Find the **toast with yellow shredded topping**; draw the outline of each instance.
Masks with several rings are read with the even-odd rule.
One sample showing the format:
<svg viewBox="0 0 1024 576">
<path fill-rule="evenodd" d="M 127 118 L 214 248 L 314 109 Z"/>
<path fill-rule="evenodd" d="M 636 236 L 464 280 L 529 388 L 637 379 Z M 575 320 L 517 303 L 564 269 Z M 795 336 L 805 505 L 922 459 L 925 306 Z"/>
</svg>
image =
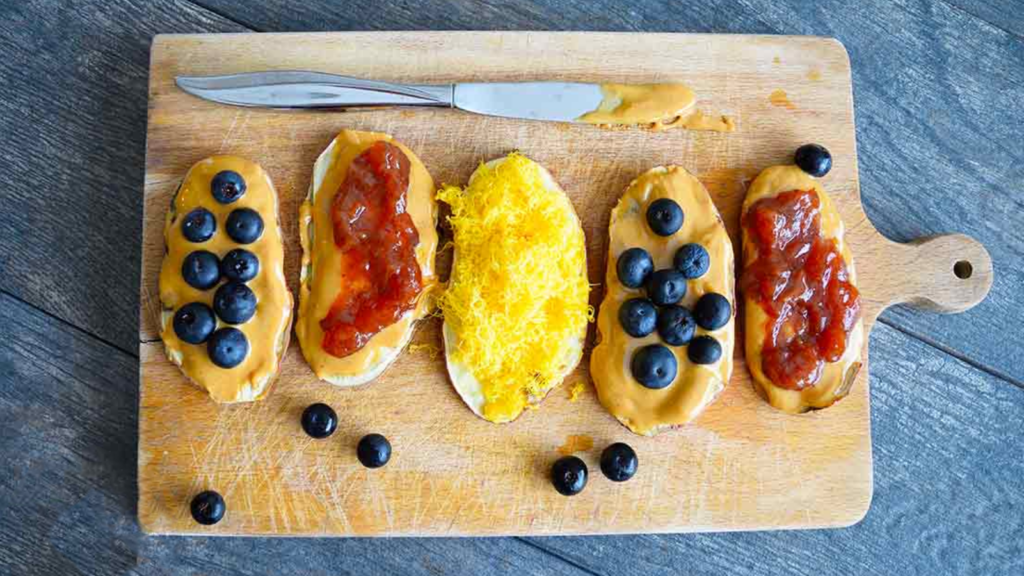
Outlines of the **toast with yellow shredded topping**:
<svg viewBox="0 0 1024 576">
<path fill-rule="evenodd" d="M 474 172 L 465 188 L 445 185 L 436 196 L 452 208 L 448 221 L 454 234 L 452 271 L 447 288 L 438 301 L 444 316 L 443 333 L 447 370 L 457 392 L 475 414 L 495 424 L 513 421 L 528 407 L 537 405 L 575 369 L 582 356 L 588 321 L 594 317 L 589 299 L 584 232 L 570 200 L 547 170 L 519 153 L 485 163 Z"/>
</svg>

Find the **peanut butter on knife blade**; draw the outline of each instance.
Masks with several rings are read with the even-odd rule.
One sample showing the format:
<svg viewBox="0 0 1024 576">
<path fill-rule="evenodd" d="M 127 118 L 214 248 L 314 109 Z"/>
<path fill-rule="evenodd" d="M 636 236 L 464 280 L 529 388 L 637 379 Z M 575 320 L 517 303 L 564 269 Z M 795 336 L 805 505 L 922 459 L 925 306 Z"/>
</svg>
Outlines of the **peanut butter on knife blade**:
<svg viewBox="0 0 1024 576">
<path fill-rule="evenodd" d="M 735 123 L 730 117 L 707 115 L 695 109 L 696 99 L 693 91 L 685 85 L 667 83 L 663 84 L 601 84 L 603 98 L 596 109 L 578 117 L 579 121 L 603 126 L 644 125 L 656 131 L 677 127 L 695 130 L 730 132 L 735 130 Z"/>
</svg>

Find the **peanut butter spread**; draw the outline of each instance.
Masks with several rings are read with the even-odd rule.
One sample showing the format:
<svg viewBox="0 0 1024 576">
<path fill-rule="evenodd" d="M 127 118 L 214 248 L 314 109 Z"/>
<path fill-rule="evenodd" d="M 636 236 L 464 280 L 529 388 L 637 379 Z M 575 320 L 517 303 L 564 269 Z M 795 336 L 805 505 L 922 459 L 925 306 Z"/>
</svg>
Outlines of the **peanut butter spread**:
<svg viewBox="0 0 1024 576">
<path fill-rule="evenodd" d="M 287 345 L 292 315 L 293 301 L 284 277 L 282 236 L 278 222 L 278 199 L 269 176 L 258 164 L 236 156 L 215 156 L 200 161 L 190 169 L 172 200 L 167 216 L 164 232 L 166 251 L 159 278 L 160 299 L 162 304 L 161 335 L 168 356 L 194 382 L 208 391 L 213 400 L 224 403 L 256 400 L 263 397 L 280 367 L 280 360 Z M 234 326 L 243 332 L 249 343 L 249 353 L 239 365 L 227 370 L 212 363 L 205 344 L 193 345 L 180 341 L 171 324 L 175 310 L 186 304 L 199 301 L 211 307 L 216 287 L 202 291 L 187 284 L 182 277 L 182 262 L 194 250 L 206 250 L 221 258 L 234 248 L 245 248 L 259 259 L 259 273 L 247 283 L 257 297 L 257 308 L 254 316 L 245 323 Z M 249 208 L 258 212 L 265 223 L 264 231 L 256 241 L 242 246 L 227 236 L 225 223 L 229 214 L 238 208 Z M 208 210 L 216 217 L 217 229 L 211 239 L 198 243 L 190 242 L 183 236 L 181 219 L 198 206 Z M 226 205 L 216 202 L 211 193 L 211 181 L 216 174 L 226 170 L 237 172 L 246 182 L 247 192 L 236 201 Z M 218 319 L 217 328 L 227 326 Z"/>
<path fill-rule="evenodd" d="M 337 385 L 358 385 L 373 379 L 397 356 L 410 339 L 414 322 L 429 313 L 433 304 L 437 282 L 434 267 L 437 238 L 435 226 L 437 215 L 433 180 L 422 162 L 406 147 L 385 134 L 345 130 L 338 135 L 315 163 L 309 195 L 300 208 L 300 237 L 303 250 L 299 315 L 295 330 L 305 358 L 318 377 Z M 396 322 L 376 333 L 363 347 L 344 357 L 333 356 L 323 349 L 324 332 L 320 323 L 329 313 L 338 293 L 342 274 L 342 256 L 335 242 L 331 211 L 334 195 L 345 180 L 349 165 L 372 144 L 381 140 L 395 144 L 408 157 L 411 163 L 405 209 L 411 217 L 420 237 L 415 252 L 422 276 L 422 289 L 415 309 L 406 313 Z"/>
<path fill-rule="evenodd" d="M 695 109 L 696 98 L 692 90 L 681 84 L 601 84 L 603 98 L 596 109 L 581 116 L 579 121 L 601 125 L 641 125 L 657 130 L 679 127 L 695 130 L 724 131 L 728 132 L 736 129 L 732 119 L 725 116 L 709 116 Z"/>
<path fill-rule="evenodd" d="M 863 321 L 858 320 L 848 337 L 845 350 L 838 361 L 825 364 L 817 384 L 799 390 L 787 389 L 774 385 L 762 370 L 762 350 L 769 318 L 762 306 L 748 295 L 744 295 L 745 320 L 745 349 L 746 359 L 756 389 L 771 405 L 786 412 L 799 413 L 810 409 L 827 407 L 847 394 L 859 369 L 864 337 Z M 818 181 L 794 165 L 768 167 L 752 182 L 744 201 L 742 211 L 744 216 L 757 201 L 793 190 L 812 190 L 817 193 L 820 204 L 820 231 L 825 238 L 834 238 L 845 263 L 850 282 L 856 286 L 856 275 L 852 254 L 845 240 L 844 226 L 839 214 Z M 756 250 L 751 241 L 749 230 L 744 226 L 742 233 L 744 268 L 752 264 L 757 258 Z"/>
<path fill-rule="evenodd" d="M 629 337 L 619 324 L 618 313 L 623 301 L 643 295 L 641 289 L 626 288 L 618 279 L 616 264 L 620 254 L 630 248 L 641 247 L 651 254 L 655 270 L 673 267 L 674 254 L 685 243 L 700 243 L 710 255 L 710 268 L 703 276 L 688 281 L 687 294 L 679 304 L 691 309 L 701 296 L 712 291 L 726 296 L 735 311 L 733 247 L 717 210 L 703 185 L 683 168 L 672 166 L 651 169 L 632 182 L 611 213 L 605 293 L 597 319 L 598 342 L 591 356 L 591 374 L 601 402 L 609 412 L 636 434 L 653 435 L 661 430 L 691 422 L 723 389 L 731 377 L 735 336 L 733 319 L 717 330 L 697 329 L 696 335 L 711 335 L 722 345 L 721 358 L 713 364 L 697 365 L 689 361 L 685 347 L 669 346 L 679 365 L 676 379 L 664 389 L 650 389 L 638 383 L 632 375 L 630 365 L 634 352 L 646 345 L 661 342 L 657 332 L 641 338 Z M 647 206 L 659 198 L 670 198 L 679 204 L 685 216 L 681 230 L 670 236 L 657 236 L 648 226 L 645 217 Z"/>
</svg>

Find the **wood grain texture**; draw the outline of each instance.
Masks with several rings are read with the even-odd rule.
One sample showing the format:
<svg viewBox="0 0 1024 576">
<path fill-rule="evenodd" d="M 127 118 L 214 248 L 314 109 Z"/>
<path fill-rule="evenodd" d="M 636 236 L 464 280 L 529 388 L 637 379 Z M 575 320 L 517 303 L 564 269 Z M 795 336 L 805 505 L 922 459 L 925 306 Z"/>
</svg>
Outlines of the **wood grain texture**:
<svg viewBox="0 0 1024 576">
<path fill-rule="evenodd" d="M 694 425 L 656 439 L 633 438 L 599 407 L 592 393 L 575 405 L 557 391 L 539 410 L 508 426 L 494 426 L 471 416 L 448 386 L 441 359 L 407 352 L 386 375 L 364 390 L 338 390 L 316 381 L 293 345 L 271 398 L 254 406 L 218 407 L 190 386 L 165 358 L 156 337 L 156 271 L 162 251 L 161 227 L 166 204 L 186 168 L 199 158 L 223 151 L 259 161 L 271 174 L 281 196 L 289 281 L 297 281 L 296 216 L 313 160 L 341 127 L 390 132 L 419 154 L 439 182 L 463 182 L 478 162 L 517 148 L 548 167 L 573 199 L 588 237 L 589 276 L 596 284 L 602 276 L 608 212 L 630 180 L 652 166 L 677 162 L 698 175 L 708 187 L 734 237 L 745 184 L 764 166 L 785 162 L 799 143 L 817 140 L 833 150 L 837 166 L 824 183 L 843 215 L 859 268 L 868 329 L 881 309 L 894 302 L 926 299 L 952 311 L 977 303 L 992 277 L 984 249 L 961 237 L 946 238 L 956 249 L 975 250 L 973 278 L 951 283 L 953 261 L 947 245 L 895 246 L 877 234 L 860 209 L 848 60 L 841 44 L 813 38 L 650 35 L 397 33 L 163 37 L 154 42 L 146 177 L 142 283 L 139 517 L 148 532 L 199 532 L 186 511 L 189 496 L 205 488 L 222 491 L 235 512 L 205 534 L 515 534 L 635 532 L 829 526 L 852 524 L 864 515 L 871 498 L 871 458 L 866 365 L 851 395 L 834 409 L 795 419 L 773 410 L 756 398 L 741 360 L 729 389 Z M 700 96 L 700 107 L 735 115 L 739 131 L 730 135 L 687 132 L 602 131 L 592 127 L 523 122 L 434 110 L 391 110 L 338 115 L 234 109 L 199 101 L 173 88 L 175 74 L 213 74 L 265 68 L 313 69 L 408 82 L 542 78 L 626 81 L 678 80 L 690 83 Z M 630 440 L 648 465 L 627 489 L 596 479 L 585 493 L 568 502 L 549 487 L 546 471 L 567 436 L 592 435 L 596 448 L 584 455 L 596 472 L 595 456 L 612 440 Z M 342 415 L 342 427 L 330 442 L 313 442 L 299 432 L 298 413 L 313 401 L 326 401 Z M 351 452 L 356 438 L 371 430 L 389 435 L 398 456 L 386 469 L 370 472 L 360 468 Z M 796 111 L 772 106 L 767 96 L 782 85 L 804 104 Z M 438 344 L 437 322 L 423 324 L 414 341 Z M 892 283 L 911 262 L 919 284 Z M 568 381 L 589 381 L 584 364 Z M 803 80 L 814 70 L 821 80 Z"/>
<path fill-rule="evenodd" d="M 438 4 L 380 2 L 360 10 L 329 0 L 307 0 L 299 4 L 275 0 L 254 11 L 243 0 L 200 0 L 205 4 L 259 30 L 494 29 L 515 30 L 597 30 L 797 34 L 831 36 L 843 42 L 852 57 L 857 123 L 857 141 L 864 208 L 883 235 L 901 241 L 944 233 L 964 233 L 987 245 L 999 271 L 992 292 L 981 306 L 964 315 L 940 316 L 898 305 L 883 316 L 883 320 L 1023 387 L 1019 366 L 1024 365 L 1024 336 L 1016 328 L 1024 323 L 1024 307 L 1019 306 L 1019 287 L 1024 285 L 1024 228 L 1017 223 L 1024 203 L 1024 153 L 1018 143 L 1024 121 L 1024 39 L 1019 34 L 1024 18 L 1020 0 L 889 0 L 790 2 L 771 0 L 717 0 L 713 2 L 652 1 L 625 5 L 615 0 L 525 0 L 517 2 L 451 0 Z M 1011 334 L 1015 345 L 1006 346 L 1001 335 Z"/>
<path fill-rule="evenodd" d="M 591 0 L 585 3 L 568 0 L 445 0 L 433 4 L 405 2 L 383 2 L 364 5 L 356 12 L 344 4 L 323 0 L 314 0 L 296 5 L 285 0 L 272 0 L 263 4 L 260 10 L 250 10 L 244 0 L 197 0 L 196 3 L 217 11 L 255 30 L 283 32 L 294 31 L 454 30 L 494 30 L 571 31 L 583 29 L 597 31 L 696 32 L 718 32 L 739 31 L 750 34 L 774 32 L 760 18 L 757 8 L 741 0 L 721 0 L 703 3 L 687 3 L 676 0 L 656 0 L 627 6 L 615 0 Z"/>
<path fill-rule="evenodd" d="M 989 25 L 1000 30 L 1011 33 L 1024 38 L 1024 11 L 1018 0 L 943 0 L 943 2 L 952 6 L 985 22 Z"/>
<path fill-rule="evenodd" d="M 142 172 L 144 160 L 149 39 L 155 32 L 183 31 L 236 32 L 245 29 L 181 0 L 146 2 L 89 0 L 56 10 L 52 1 L 0 2 L 0 146 L 4 151 L 0 166 L 4 181 L 0 193 L 0 287 L 129 352 L 136 351 L 137 310 L 131 305 L 137 292 Z"/>
<path fill-rule="evenodd" d="M 453 575 L 490 573 L 649 576 L 678 573 L 747 576 L 783 573 L 801 575 L 835 574 L 882 575 L 985 574 L 991 576 L 1019 574 L 1024 569 L 1020 535 L 1024 516 L 1024 452 L 1016 438 L 1024 411 L 1024 392 L 887 326 L 878 324 L 872 334 L 873 422 L 876 468 L 875 498 L 867 518 L 855 527 L 840 530 L 583 538 L 530 538 L 527 545 L 515 538 L 409 539 L 271 539 L 144 536 L 134 520 L 134 442 L 136 394 L 136 360 L 4 294 L 0 294 L 0 374 L 6 376 L 0 390 L 0 447 L 9 471 L 0 481 L 0 573 L 21 576 L 64 574 L 133 574 L 153 576 L 363 574 Z"/>
<path fill-rule="evenodd" d="M 434 575 L 462 572 L 481 574 L 498 570 L 511 573 L 576 575 L 585 573 L 517 539 L 403 540 L 400 544 L 383 540 L 272 540 L 144 537 L 135 521 L 135 449 L 137 390 L 137 360 L 1 292 L 0 295 L 0 452 L 4 457 L 5 471 L 0 480 L 0 574 L 15 576 L 131 574 L 160 576 L 222 574 L 336 575 L 391 574 Z"/>
</svg>

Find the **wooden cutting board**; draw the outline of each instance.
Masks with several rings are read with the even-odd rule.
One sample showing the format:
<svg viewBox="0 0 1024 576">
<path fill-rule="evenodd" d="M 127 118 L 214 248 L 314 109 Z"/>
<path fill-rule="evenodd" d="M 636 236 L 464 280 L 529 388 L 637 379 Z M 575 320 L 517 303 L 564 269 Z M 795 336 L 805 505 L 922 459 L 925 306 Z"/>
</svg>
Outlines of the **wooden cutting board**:
<svg viewBox="0 0 1024 576">
<path fill-rule="evenodd" d="M 210 154 L 233 153 L 253 159 L 268 169 L 280 194 L 288 280 L 297 294 L 299 253 L 296 218 L 316 158 L 341 128 L 389 132 L 417 153 L 439 183 L 464 183 L 478 163 L 517 149 L 548 167 L 573 200 L 587 235 L 593 305 L 600 302 L 610 210 L 631 179 L 656 165 L 679 164 L 696 174 L 709 189 L 735 241 L 739 208 L 748 183 L 765 166 L 788 162 L 798 144 L 817 141 L 832 150 L 836 166 L 823 182 L 845 219 L 861 282 L 867 330 L 886 305 L 910 301 L 948 312 L 968 309 L 985 297 L 993 275 L 986 249 L 965 236 L 944 236 L 906 246 L 882 238 L 863 214 L 860 198 L 849 57 L 840 42 L 824 38 L 661 34 L 412 32 L 158 36 L 152 46 L 141 287 L 139 455 L 139 520 L 145 532 L 238 535 L 473 535 L 667 532 L 844 526 L 863 518 L 873 493 L 867 354 L 852 393 L 834 408 L 797 417 L 774 411 L 755 395 L 738 345 L 734 377 L 721 397 L 694 424 L 650 439 L 632 435 L 598 404 L 587 369 L 588 359 L 540 407 L 508 425 L 494 425 L 474 417 L 450 388 L 441 358 L 422 349 L 408 351 L 378 380 L 360 389 L 339 389 L 316 380 L 293 341 L 279 378 L 266 401 L 221 407 L 191 385 L 165 357 L 158 335 L 158 273 L 163 251 L 162 224 L 169 200 L 189 166 Z M 403 82 L 554 80 L 630 82 L 681 81 L 695 89 L 701 109 L 733 116 L 736 133 L 611 131 L 588 126 L 505 120 L 446 110 L 382 110 L 351 113 L 302 113 L 233 108 L 202 101 L 176 90 L 172 79 L 179 74 L 221 74 L 266 69 L 306 69 Z M 557 494 L 547 480 L 551 462 L 570 451 L 584 458 L 592 473 L 585 492 L 569 499 Z M 601 476 L 597 463 L 602 448 L 615 441 L 629 442 L 640 455 L 640 471 L 632 481 L 616 485 Z M 311 440 L 299 427 L 299 414 L 312 402 L 327 402 L 340 414 L 340 429 L 328 440 Z M 392 461 L 383 469 L 367 470 L 355 460 L 355 441 L 369 431 L 384 433 L 395 447 Z M 187 509 L 191 496 L 207 488 L 223 493 L 229 510 L 224 520 L 211 528 L 194 524 Z M 413 342 L 440 347 L 438 320 L 421 324 Z M 587 385 L 581 398 L 571 403 L 568 390 L 577 381 Z"/>
</svg>

